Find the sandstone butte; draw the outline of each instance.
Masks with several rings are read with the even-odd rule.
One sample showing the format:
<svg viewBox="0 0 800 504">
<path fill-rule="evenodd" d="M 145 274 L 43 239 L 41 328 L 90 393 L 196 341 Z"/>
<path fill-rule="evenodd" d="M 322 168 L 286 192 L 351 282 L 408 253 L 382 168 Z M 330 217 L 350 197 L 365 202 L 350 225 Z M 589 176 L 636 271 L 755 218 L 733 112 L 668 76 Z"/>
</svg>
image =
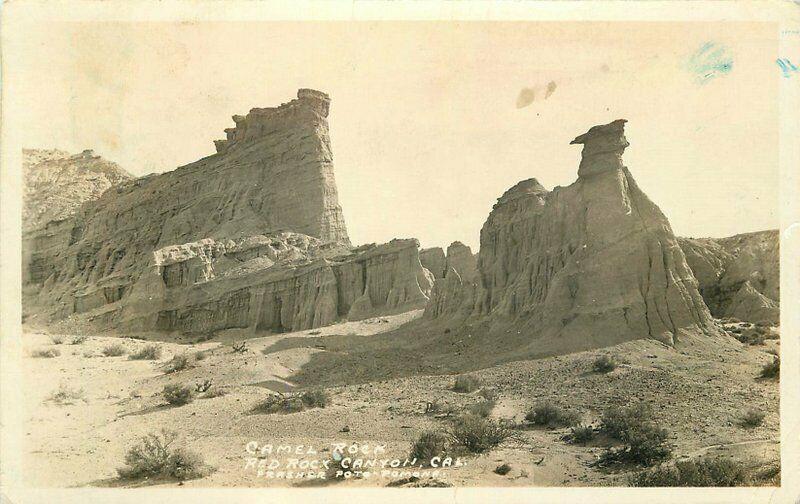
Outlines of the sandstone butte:
<svg viewBox="0 0 800 504">
<path fill-rule="evenodd" d="M 343 318 L 356 319 L 425 306 L 434 277 L 421 266 L 416 239 L 397 240 L 381 245 L 351 246 L 338 200 L 328 130 L 329 96 L 316 90 L 300 89 L 296 99 L 273 108 L 254 108 L 246 116 L 232 116 L 236 127 L 225 129 L 226 139 L 215 141 L 217 153 L 170 172 L 123 182 L 93 201 L 87 201 L 70 217 L 49 222 L 24 234 L 23 241 L 24 314 L 48 322 L 75 318 L 92 323 L 95 329 L 130 331 L 181 331 L 191 334 L 208 334 L 230 328 L 279 331 L 306 329 L 326 325 Z"/>
<path fill-rule="evenodd" d="M 474 279 L 466 278 L 452 265 L 435 283 L 424 319 L 454 328 L 481 322 L 487 324 L 490 332 L 522 334 L 531 354 L 557 353 L 607 345 L 633 339 L 652 338 L 672 346 L 685 335 L 716 335 L 720 334 L 698 289 L 698 284 L 665 215 L 639 188 L 623 162 L 622 155 L 628 143 L 624 135 L 625 119 L 594 127 L 571 142 L 583 146 L 577 182 L 548 192 L 536 179 L 523 180 L 499 197 L 481 230 L 479 259 Z"/>
</svg>

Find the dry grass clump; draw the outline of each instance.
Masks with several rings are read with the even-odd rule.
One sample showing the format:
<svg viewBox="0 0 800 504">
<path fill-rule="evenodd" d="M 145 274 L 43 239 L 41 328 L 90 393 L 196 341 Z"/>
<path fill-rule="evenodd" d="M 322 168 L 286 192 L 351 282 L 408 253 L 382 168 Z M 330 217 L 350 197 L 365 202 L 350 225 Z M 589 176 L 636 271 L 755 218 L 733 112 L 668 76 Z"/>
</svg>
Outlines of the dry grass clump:
<svg viewBox="0 0 800 504">
<path fill-rule="evenodd" d="M 300 398 L 304 405 L 309 408 L 324 408 L 328 405 L 330 400 L 328 394 L 323 390 L 310 390 L 312 391 L 307 391 L 301 394 Z"/>
<path fill-rule="evenodd" d="M 258 402 L 250 411 L 259 414 L 264 414 L 281 413 L 285 414 L 298 412 L 308 408 L 323 408 L 327 406 L 329 402 L 329 398 L 326 392 L 319 390 L 315 390 L 297 394 L 273 394 Z"/>
<path fill-rule="evenodd" d="M 745 428 L 754 428 L 760 426 L 763 422 L 766 415 L 762 412 L 754 409 L 750 409 L 743 415 L 740 421 L 740 425 Z"/>
<path fill-rule="evenodd" d="M 601 432 L 622 442 L 623 446 L 616 448 L 610 448 L 602 454 L 598 462 L 601 466 L 617 463 L 628 463 L 644 465 L 651 465 L 669 457 L 671 453 L 671 448 L 667 443 L 668 431 L 659 427 L 653 418 L 652 412 L 644 403 L 628 407 L 611 407 L 604 412 L 602 419 Z"/>
<path fill-rule="evenodd" d="M 189 357 L 185 354 L 177 354 L 171 359 L 164 364 L 162 368 L 165 374 L 169 374 L 184 370 L 190 367 Z"/>
<path fill-rule="evenodd" d="M 613 371 L 618 365 L 616 359 L 611 356 L 604 354 L 595 359 L 592 366 L 593 370 L 598 373 L 607 373 Z"/>
<path fill-rule="evenodd" d="M 446 432 L 452 447 L 457 451 L 464 451 L 475 454 L 487 452 L 515 435 L 514 430 L 508 425 L 502 422 L 469 414 L 465 414 L 455 420 Z"/>
<path fill-rule="evenodd" d="M 188 386 L 178 383 L 172 383 L 164 386 L 162 394 L 164 398 L 170 405 L 177 406 L 181 406 L 192 402 L 193 398 L 193 390 Z"/>
<path fill-rule="evenodd" d="M 727 458 L 717 457 L 719 458 L 682 461 L 671 464 L 664 464 L 648 470 L 642 471 L 630 477 L 629 482 L 631 486 L 642 487 L 729 487 L 750 485 L 752 478 L 747 468 L 740 462 Z"/>
<path fill-rule="evenodd" d="M 446 457 L 448 446 L 448 438 L 444 433 L 436 431 L 424 431 L 412 446 L 409 457 L 418 459 L 419 463 L 425 466 L 430 465 L 431 461 L 434 457 L 438 457 L 442 458 Z"/>
<path fill-rule="evenodd" d="M 595 429 L 589 425 L 582 425 L 578 424 L 571 427 L 570 433 L 565 438 L 565 440 L 571 443 L 584 445 L 594 439 L 595 433 Z"/>
<path fill-rule="evenodd" d="M 78 345 L 83 343 L 88 340 L 88 336 L 84 335 L 78 335 L 74 337 L 73 337 L 70 343 L 70 344 L 74 345 Z"/>
<path fill-rule="evenodd" d="M 162 352 L 161 348 L 157 345 L 148 345 L 128 356 L 129 360 L 157 360 L 161 358 Z"/>
<path fill-rule="evenodd" d="M 31 357 L 36 358 L 53 358 L 61 355 L 60 349 L 54 348 L 47 348 L 45 349 L 36 349 L 31 352 Z"/>
<path fill-rule="evenodd" d="M 575 412 L 565 410 L 549 402 L 541 402 L 534 406 L 525 416 L 526 421 L 535 425 L 546 426 L 551 428 L 567 426 L 576 424 L 580 419 L 580 415 Z"/>
<path fill-rule="evenodd" d="M 486 400 L 481 402 L 473 404 L 467 407 L 467 412 L 483 418 L 488 418 L 490 415 L 496 404 L 494 400 Z"/>
<path fill-rule="evenodd" d="M 211 471 L 200 455 L 183 447 L 175 446 L 178 437 L 176 432 L 162 429 L 160 433 L 151 433 L 141 438 L 140 442 L 128 450 L 125 456 L 125 466 L 116 470 L 121 479 L 143 479 L 156 478 L 160 479 L 185 480 L 203 477 Z"/>
<path fill-rule="evenodd" d="M 64 384 L 61 384 L 58 389 L 49 396 L 48 400 L 60 405 L 66 405 L 73 404 L 77 401 L 86 401 L 85 394 L 83 389 L 74 389 Z"/>
<path fill-rule="evenodd" d="M 50 335 L 49 338 L 52 344 L 57 345 L 61 345 L 64 341 L 64 337 L 61 335 Z"/>
<path fill-rule="evenodd" d="M 114 344 L 103 347 L 102 354 L 107 357 L 116 357 L 121 356 L 127 353 L 127 349 L 123 345 L 117 344 Z"/>
<path fill-rule="evenodd" d="M 772 362 L 764 365 L 761 372 L 760 377 L 764 378 L 773 379 L 771 378 L 779 379 L 780 373 L 780 357 L 775 356 Z"/>
<path fill-rule="evenodd" d="M 456 379 L 452 388 L 453 391 L 461 393 L 470 393 L 476 390 L 480 387 L 481 383 L 479 379 L 473 376 L 467 375 L 459 375 Z"/>
</svg>

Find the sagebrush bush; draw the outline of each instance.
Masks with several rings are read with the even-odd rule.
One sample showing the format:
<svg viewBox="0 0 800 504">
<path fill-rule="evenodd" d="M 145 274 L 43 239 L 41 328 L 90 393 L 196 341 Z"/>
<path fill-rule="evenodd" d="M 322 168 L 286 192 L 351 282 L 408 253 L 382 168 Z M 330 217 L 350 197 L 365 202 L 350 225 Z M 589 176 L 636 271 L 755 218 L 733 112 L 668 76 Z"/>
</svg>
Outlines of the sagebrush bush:
<svg viewBox="0 0 800 504">
<path fill-rule="evenodd" d="M 608 355 L 602 355 L 594 360 L 592 367 L 595 372 L 602 373 L 607 373 L 612 371 L 616 368 L 618 364 L 615 358 Z"/>
<path fill-rule="evenodd" d="M 187 369 L 190 365 L 188 356 L 185 354 L 178 354 L 164 364 L 163 369 L 164 373 L 167 374 L 175 373 L 176 372 Z"/>
<path fill-rule="evenodd" d="M 542 402 L 535 405 L 525 416 L 525 420 L 535 425 L 553 427 L 573 425 L 579 421 L 580 414 L 574 412 L 565 410 L 549 402 Z"/>
<path fill-rule="evenodd" d="M 126 467 L 117 469 L 118 475 L 124 479 L 157 478 L 164 478 L 182 480 L 198 478 L 207 474 L 210 469 L 204 462 L 200 455 L 183 447 L 176 447 L 177 433 L 167 430 L 163 430 L 159 433 L 151 433 L 141 438 L 140 442 L 128 450 L 125 456 Z"/>
<path fill-rule="evenodd" d="M 442 402 L 437 399 L 426 404 L 425 414 L 442 415 L 452 415 L 455 411 L 455 406 Z"/>
<path fill-rule="evenodd" d="M 470 393 L 478 389 L 481 384 L 479 379 L 473 376 L 467 375 L 459 375 L 456 379 L 452 388 L 453 391 L 461 393 Z"/>
<path fill-rule="evenodd" d="M 740 423 L 742 427 L 748 428 L 752 428 L 760 426 L 762 424 L 765 417 L 765 413 L 754 409 L 749 409 L 742 417 Z"/>
<path fill-rule="evenodd" d="M 79 335 L 72 338 L 71 343 L 73 345 L 78 345 L 84 343 L 88 338 L 88 336 L 83 335 Z"/>
<path fill-rule="evenodd" d="M 161 358 L 162 352 L 161 348 L 157 345 L 147 345 L 136 352 L 128 356 L 129 360 L 157 360 Z"/>
<path fill-rule="evenodd" d="M 223 388 L 215 386 L 203 393 L 203 398 L 212 398 L 219 397 L 223 396 L 227 394 L 227 390 Z"/>
<path fill-rule="evenodd" d="M 457 418 L 446 432 L 452 446 L 470 453 L 483 453 L 492 449 L 514 435 L 513 430 L 508 426 L 500 422 L 468 414 Z"/>
<path fill-rule="evenodd" d="M 717 457 L 719 458 L 681 461 L 671 464 L 665 464 L 648 470 L 642 471 L 630 477 L 629 482 L 631 486 L 642 487 L 727 487 L 748 485 L 750 481 L 749 472 L 742 463 L 727 458 Z"/>
<path fill-rule="evenodd" d="M 489 417 L 496 404 L 495 401 L 486 400 L 481 402 L 470 405 L 467 407 L 467 411 L 470 413 L 480 417 L 485 418 Z"/>
<path fill-rule="evenodd" d="M 31 352 L 31 357 L 38 358 L 53 358 L 61 355 L 60 349 L 54 348 L 47 348 L 45 349 L 36 349 Z"/>
<path fill-rule="evenodd" d="M 190 403 L 193 399 L 193 390 L 188 386 L 178 383 L 172 383 L 164 386 L 162 394 L 164 398 L 170 405 L 179 406 Z"/>
<path fill-rule="evenodd" d="M 422 433 L 412 446 L 410 453 L 410 458 L 417 458 L 419 462 L 425 466 L 430 465 L 432 457 L 439 457 L 444 458 L 448 450 L 448 439 L 446 435 L 440 432 L 434 431 L 427 431 Z"/>
<path fill-rule="evenodd" d="M 613 438 L 621 440 L 624 446 L 617 448 L 610 448 L 602 454 L 599 461 L 601 465 L 623 462 L 644 465 L 650 465 L 670 457 L 671 449 L 667 442 L 668 432 L 657 425 L 653 419 L 651 410 L 643 404 L 639 404 L 625 408 L 611 407 L 603 414 L 601 431 Z"/>
<path fill-rule="evenodd" d="M 760 377 L 765 378 L 779 378 L 780 372 L 780 359 L 777 355 L 773 360 L 773 362 L 764 365 L 761 372 Z"/>
<path fill-rule="evenodd" d="M 570 442 L 584 445 L 593 439 L 595 434 L 594 428 L 592 426 L 580 425 L 576 425 L 571 427 L 571 431 L 569 437 Z"/>
<path fill-rule="evenodd" d="M 127 349 L 123 346 L 119 344 L 113 344 L 107 346 L 103 348 L 102 352 L 104 356 L 109 357 L 115 357 L 123 355 L 127 353 Z"/>
<path fill-rule="evenodd" d="M 72 404 L 78 400 L 85 401 L 84 389 L 74 389 L 64 384 L 61 384 L 58 389 L 49 396 L 48 400 L 56 403 L 62 405 Z"/>
<path fill-rule="evenodd" d="M 301 398 L 297 396 L 287 396 L 280 394 L 273 394 L 258 402 L 251 410 L 254 413 L 264 414 L 279 413 L 292 413 L 302 411 L 305 407 Z"/>
<path fill-rule="evenodd" d="M 195 351 L 194 357 L 196 361 L 200 361 L 204 360 L 207 356 L 207 355 L 205 351 L 197 351 L 196 353 Z"/>
<path fill-rule="evenodd" d="M 49 338 L 52 344 L 57 345 L 61 345 L 64 341 L 64 337 L 61 335 L 50 335 Z"/>
<path fill-rule="evenodd" d="M 329 401 L 329 397 L 327 393 L 323 390 L 313 390 L 302 393 L 300 398 L 302 402 L 306 407 L 313 408 L 324 408 L 328 405 Z"/>
</svg>

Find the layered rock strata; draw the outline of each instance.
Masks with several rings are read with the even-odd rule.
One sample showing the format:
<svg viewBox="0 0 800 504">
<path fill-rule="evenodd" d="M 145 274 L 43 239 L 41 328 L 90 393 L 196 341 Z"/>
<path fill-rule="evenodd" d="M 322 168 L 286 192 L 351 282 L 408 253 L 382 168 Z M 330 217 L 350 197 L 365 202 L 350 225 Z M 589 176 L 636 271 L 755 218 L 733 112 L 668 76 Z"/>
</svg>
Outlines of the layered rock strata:
<svg viewBox="0 0 800 504">
<path fill-rule="evenodd" d="M 447 273 L 444 279 L 436 281 L 425 315 L 428 319 L 444 319 L 450 325 L 488 321 L 493 331 L 524 333 L 529 344 L 557 352 L 605 345 L 622 341 L 650 337 L 671 345 L 685 333 L 718 333 L 697 287 L 697 283 L 665 216 L 639 188 L 622 161 L 622 153 L 629 144 L 624 135 L 624 119 L 594 127 L 571 143 L 584 145 L 576 183 L 548 191 L 535 179 L 524 180 L 499 197 L 482 229 L 476 279 L 472 282 Z"/>
</svg>

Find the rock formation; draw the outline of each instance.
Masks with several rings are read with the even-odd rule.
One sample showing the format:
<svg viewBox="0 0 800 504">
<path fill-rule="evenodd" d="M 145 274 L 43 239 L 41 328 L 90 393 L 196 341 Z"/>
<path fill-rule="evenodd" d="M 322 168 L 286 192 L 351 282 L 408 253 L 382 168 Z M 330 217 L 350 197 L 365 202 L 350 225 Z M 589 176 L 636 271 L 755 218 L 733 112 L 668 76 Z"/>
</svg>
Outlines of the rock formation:
<svg viewBox="0 0 800 504">
<path fill-rule="evenodd" d="M 451 269 L 457 271 L 462 280 L 472 282 L 477 274 L 477 261 L 476 257 L 472 252 L 470 248 L 459 241 L 455 241 L 448 246 L 447 251 L 445 269 L 445 277 Z"/>
<path fill-rule="evenodd" d="M 51 221 L 65 219 L 73 215 L 84 202 L 95 200 L 109 188 L 134 177 L 115 163 L 108 161 L 88 150 L 76 155 L 57 150 L 23 149 L 23 202 L 22 219 L 23 231 L 27 232 L 38 228 Z"/>
<path fill-rule="evenodd" d="M 425 315 L 427 319 L 443 320 L 447 327 L 487 320 L 493 333 L 517 333 L 534 353 L 555 353 L 602 346 L 627 340 L 650 337 L 671 345 L 685 334 L 717 334 L 717 329 L 697 289 L 697 284 L 665 216 L 641 191 L 622 162 L 622 152 L 629 145 L 624 135 L 624 119 L 594 127 L 571 143 L 584 145 L 576 182 L 567 187 L 558 187 L 549 192 L 535 179 L 524 180 L 505 192 L 498 200 L 481 230 L 477 277 L 472 282 L 446 273 L 444 280 L 437 280 Z"/>
<path fill-rule="evenodd" d="M 693 239 L 680 237 L 679 242 L 685 254 L 688 263 L 698 281 L 700 292 L 713 315 L 717 317 L 731 317 L 750 322 L 779 323 L 780 276 L 779 235 L 777 230 L 742 234 L 720 239 L 709 238 Z"/>
<path fill-rule="evenodd" d="M 170 172 L 125 182 L 84 206 L 70 219 L 50 222 L 24 236 L 24 280 L 35 296 L 26 300 L 26 312 L 44 313 L 54 320 L 81 313 L 102 328 L 123 328 L 130 331 L 177 330 L 206 333 L 233 327 L 279 330 L 302 329 L 328 324 L 340 317 L 358 318 L 393 310 L 422 307 L 427 301 L 433 279 L 420 264 L 417 240 L 396 240 L 386 244 L 351 248 L 338 200 L 327 125 L 330 100 L 324 93 L 301 88 L 296 99 L 275 108 L 252 109 L 246 116 L 234 116 L 235 128 L 226 129 L 227 139 L 215 142 L 218 153 Z"/>
<path fill-rule="evenodd" d="M 439 247 L 434 247 L 420 250 L 420 259 L 423 266 L 433 274 L 435 279 L 444 278 L 446 264 L 446 257 L 444 251 Z"/>
</svg>

